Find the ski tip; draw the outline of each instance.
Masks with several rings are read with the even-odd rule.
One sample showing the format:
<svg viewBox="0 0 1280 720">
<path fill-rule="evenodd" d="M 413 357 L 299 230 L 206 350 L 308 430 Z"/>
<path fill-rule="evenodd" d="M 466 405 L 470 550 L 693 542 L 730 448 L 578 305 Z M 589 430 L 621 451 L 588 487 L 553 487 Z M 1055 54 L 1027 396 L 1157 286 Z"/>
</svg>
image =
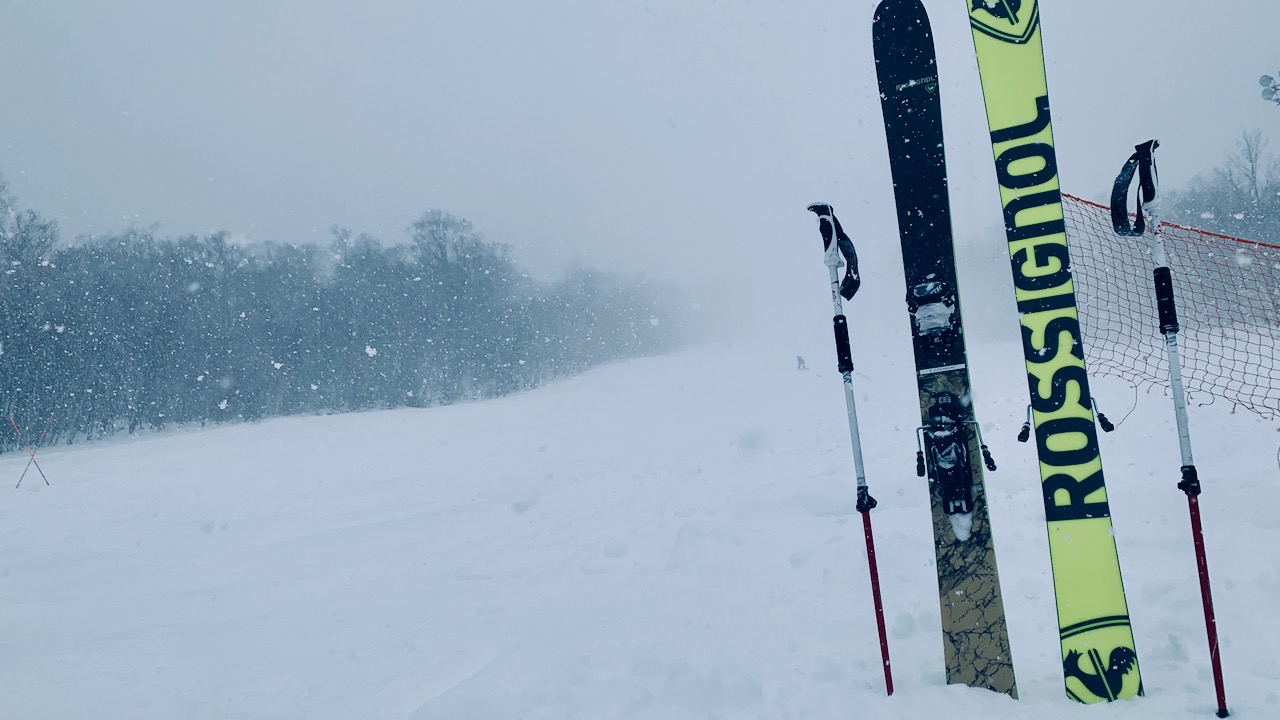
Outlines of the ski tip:
<svg viewBox="0 0 1280 720">
<path fill-rule="evenodd" d="M 910 9 L 913 10 L 918 8 L 922 13 L 924 9 L 919 0 L 879 0 L 874 13 L 874 17 L 877 21 L 889 11 L 893 11 L 902 12 Z"/>
<path fill-rule="evenodd" d="M 826 203 L 815 202 L 808 205 L 806 209 L 819 215 L 831 215 L 833 211 L 832 206 Z"/>
</svg>

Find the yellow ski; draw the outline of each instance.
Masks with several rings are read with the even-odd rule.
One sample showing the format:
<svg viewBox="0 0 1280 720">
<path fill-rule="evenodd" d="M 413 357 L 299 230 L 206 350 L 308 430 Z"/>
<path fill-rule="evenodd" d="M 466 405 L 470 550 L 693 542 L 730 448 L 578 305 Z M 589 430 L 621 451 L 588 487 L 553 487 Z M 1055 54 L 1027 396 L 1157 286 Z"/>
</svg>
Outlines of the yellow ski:
<svg viewBox="0 0 1280 720">
<path fill-rule="evenodd" d="M 1129 698 L 1144 694 L 1112 529 L 1073 288 L 1050 115 L 1037 0 L 966 0 L 981 78 L 1019 312 L 1045 506 L 1067 696 L 1086 703 Z"/>
</svg>

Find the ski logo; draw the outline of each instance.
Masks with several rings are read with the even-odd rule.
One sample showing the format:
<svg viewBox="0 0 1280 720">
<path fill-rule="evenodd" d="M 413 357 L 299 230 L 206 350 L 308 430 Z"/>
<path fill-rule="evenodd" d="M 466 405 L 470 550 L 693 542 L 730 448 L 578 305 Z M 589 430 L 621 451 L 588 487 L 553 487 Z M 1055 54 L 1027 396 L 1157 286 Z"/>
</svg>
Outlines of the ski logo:
<svg viewBox="0 0 1280 720">
<path fill-rule="evenodd" d="M 936 75 L 915 79 L 900 83 L 895 86 L 896 91 L 900 92 L 913 87 L 923 86 L 929 94 L 936 93 L 938 80 Z"/>
<path fill-rule="evenodd" d="M 970 18 L 972 27 L 980 32 L 1007 43 L 1024 44 L 1028 42 L 1039 26 L 1038 0 L 970 0 Z"/>
<path fill-rule="evenodd" d="M 1050 115 L 1047 95 L 1035 98 L 1035 117 L 1026 123 L 990 133 L 996 153 L 997 179 L 1002 188 L 1003 212 L 1022 327 L 1023 346 L 1029 374 L 1038 450 L 1043 472 L 1051 471 L 1042 482 L 1048 522 L 1105 517 L 1109 514 L 1077 312 L 1058 183 L 1056 157 L 1050 132 Z"/>
<path fill-rule="evenodd" d="M 1085 693 L 1101 700 L 1113 701 L 1121 697 L 1125 677 L 1137 668 L 1137 656 L 1133 649 L 1121 646 L 1113 649 L 1110 654 L 1109 660 L 1104 667 L 1101 653 L 1096 649 L 1088 649 L 1087 655 L 1091 672 L 1081 667 L 1080 659 L 1085 656 L 1076 649 L 1069 650 L 1063 662 L 1064 674 L 1068 681 L 1074 679 Z M 1073 690 L 1069 681 L 1068 690 L 1076 700 L 1086 702 L 1090 699 Z"/>
</svg>

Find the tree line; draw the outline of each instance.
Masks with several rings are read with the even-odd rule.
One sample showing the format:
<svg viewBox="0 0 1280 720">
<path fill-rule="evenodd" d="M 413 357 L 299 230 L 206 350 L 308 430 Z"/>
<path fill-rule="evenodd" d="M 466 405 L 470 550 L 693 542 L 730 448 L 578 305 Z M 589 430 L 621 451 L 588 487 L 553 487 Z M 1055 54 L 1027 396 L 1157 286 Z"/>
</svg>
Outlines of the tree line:
<svg viewBox="0 0 1280 720">
<path fill-rule="evenodd" d="M 1165 219 L 1175 223 L 1257 241 L 1280 245 L 1280 164 L 1268 150 L 1269 140 L 1259 131 L 1246 131 L 1241 133 L 1234 148 L 1219 167 L 1198 176 L 1184 189 L 1170 193 Z"/>
<path fill-rule="evenodd" d="M 56 224 L 34 211 L 18 209 L 0 179 L 0 402 L 7 427 L 0 435 L 0 453 L 22 447 L 9 419 L 13 417 L 30 442 L 48 425 L 44 443 L 68 443 L 127 432 L 294 415 L 436 405 L 497 396 L 533 387 L 610 360 L 667 351 L 681 342 L 678 291 L 640 279 L 580 267 L 555 283 L 536 282 L 522 272 L 503 245 L 486 241 L 467 221 L 439 211 L 426 212 L 412 225 L 408 243 L 387 244 L 368 236 L 336 228 L 329 246 L 233 242 L 226 233 L 171 238 L 138 229 L 61 244 Z"/>
</svg>

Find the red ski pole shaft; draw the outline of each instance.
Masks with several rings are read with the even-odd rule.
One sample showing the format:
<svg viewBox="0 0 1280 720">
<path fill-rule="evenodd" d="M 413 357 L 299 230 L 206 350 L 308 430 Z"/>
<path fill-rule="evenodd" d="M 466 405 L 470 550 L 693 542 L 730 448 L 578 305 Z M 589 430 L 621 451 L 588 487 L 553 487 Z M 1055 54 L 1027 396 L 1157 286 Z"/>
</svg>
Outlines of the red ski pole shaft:
<svg viewBox="0 0 1280 720">
<path fill-rule="evenodd" d="M 1204 615 L 1217 703 L 1217 717 L 1222 718 L 1228 717 L 1216 626 L 1216 619 L 1211 592 L 1205 547 L 1197 494 L 1188 494 L 1187 497 L 1197 564 Z"/>
<path fill-rule="evenodd" d="M 16 423 L 15 417 L 11 416 L 10 419 L 13 427 L 18 437 L 20 442 L 22 442 L 24 450 L 28 452 L 29 457 L 34 461 L 34 453 L 29 445 L 28 446 L 22 436 L 22 431 Z"/>
<path fill-rule="evenodd" d="M 869 511 L 862 511 L 862 515 L 867 551 L 871 586 L 874 606 L 887 695 L 893 695 L 893 685 L 889 652 L 879 580 L 870 515 Z"/>
<path fill-rule="evenodd" d="M 48 432 L 51 428 L 52 422 L 55 414 L 52 411 L 47 419 L 45 428 L 42 431 L 37 441 L 37 446 L 41 445 Z"/>
</svg>

